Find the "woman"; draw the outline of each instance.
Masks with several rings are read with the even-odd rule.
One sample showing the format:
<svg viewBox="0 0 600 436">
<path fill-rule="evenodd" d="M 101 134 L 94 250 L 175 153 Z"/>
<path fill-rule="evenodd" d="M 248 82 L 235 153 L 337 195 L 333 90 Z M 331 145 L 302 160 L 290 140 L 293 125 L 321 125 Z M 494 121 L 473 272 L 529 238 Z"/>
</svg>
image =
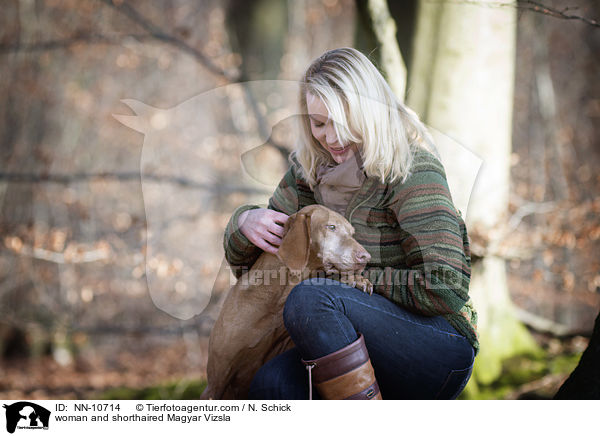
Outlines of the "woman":
<svg viewBox="0 0 600 436">
<path fill-rule="evenodd" d="M 302 131 L 297 150 L 290 156 L 291 166 L 271 198 L 267 209 L 249 205 L 237 209 L 227 227 L 224 241 L 226 257 L 232 268 L 251 265 L 263 250 L 276 254 L 287 217 L 307 205 L 319 203 L 339 212 L 349 220 L 356 230 L 354 238 L 368 250 L 372 258 L 363 274 L 375 285 L 372 296 L 331 279 L 306 280 L 293 288 L 284 307 L 284 323 L 296 347 L 266 363 L 254 377 L 250 394 L 253 399 L 303 399 L 312 393 L 306 369 L 316 387 L 315 397 L 330 399 L 363 398 L 407 399 L 412 398 L 456 398 L 469 379 L 477 350 L 476 315 L 468 295 L 470 272 L 470 252 L 464 223 L 452 202 L 442 165 L 432 152 L 434 148 L 426 129 L 415 114 L 399 102 L 379 72 L 364 55 L 352 48 L 341 48 L 326 52 L 308 67 L 301 84 Z"/>
</svg>

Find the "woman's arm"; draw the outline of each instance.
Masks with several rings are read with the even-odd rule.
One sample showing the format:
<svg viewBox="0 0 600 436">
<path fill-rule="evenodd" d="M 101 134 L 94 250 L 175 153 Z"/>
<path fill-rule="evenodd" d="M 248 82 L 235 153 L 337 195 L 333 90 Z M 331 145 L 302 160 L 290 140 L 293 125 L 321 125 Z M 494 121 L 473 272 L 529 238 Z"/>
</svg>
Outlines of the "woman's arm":
<svg viewBox="0 0 600 436">
<path fill-rule="evenodd" d="M 243 268 L 251 266 L 261 254 L 262 250 L 253 244 L 241 231 L 238 224 L 240 215 L 245 211 L 260 208 L 256 205 L 244 205 L 235 210 L 225 229 L 223 242 L 226 260 L 230 265 L 235 276 L 239 278 L 243 273 Z"/>
<path fill-rule="evenodd" d="M 225 229 L 224 238 L 224 245 L 225 257 L 237 277 L 242 276 L 244 268 L 250 268 L 263 251 L 263 250 L 251 242 L 242 232 L 239 226 L 239 218 L 244 212 L 261 208 L 256 205 L 244 205 L 235 210 Z M 292 153 L 291 160 L 291 165 L 274 192 L 273 196 L 269 199 L 268 208 L 289 216 L 303 207 L 316 202 L 312 191 L 308 185 L 300 176 L 300 166 Z"/>
<path fill-rule="evenodd" d="M 396 216 L 401 234 L 400 248 L 404 251 L 405 264 L 400 268 L 371 269 L 365 273 L 374 285 L 374 291 L 418 313 L 429 316 L 457 314 L 465 310 L 469 300 L 468 291 L 470 276 L 470 250 L 464 222 L 454 207 L 441 163 L 432 158 L 422 159 L 414 166 L 412 175 L 403 183 L 398 183 L 393 187 L 389 207 Z"/>
</svg>

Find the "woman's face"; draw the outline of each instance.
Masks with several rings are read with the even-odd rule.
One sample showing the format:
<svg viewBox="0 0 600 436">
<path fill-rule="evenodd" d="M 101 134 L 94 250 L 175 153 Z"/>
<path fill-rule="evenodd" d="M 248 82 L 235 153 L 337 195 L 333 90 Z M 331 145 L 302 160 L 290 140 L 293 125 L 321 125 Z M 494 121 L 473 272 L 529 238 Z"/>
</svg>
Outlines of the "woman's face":
<svg viewBox="0 0 600 436">
<path fill-rule="evenodd" d="M 320 98 L 310 93 L 306 93 L 306 99 L 312 135 L 320 143 L 322 147 L 328 151 L 336 163 L 342 163 L 354 155 L 357 147 L 352 144 L 340 144 L 337 137 L 334 126 L 334 122 L 329 117 L 328 110 Z"/>
</svg>

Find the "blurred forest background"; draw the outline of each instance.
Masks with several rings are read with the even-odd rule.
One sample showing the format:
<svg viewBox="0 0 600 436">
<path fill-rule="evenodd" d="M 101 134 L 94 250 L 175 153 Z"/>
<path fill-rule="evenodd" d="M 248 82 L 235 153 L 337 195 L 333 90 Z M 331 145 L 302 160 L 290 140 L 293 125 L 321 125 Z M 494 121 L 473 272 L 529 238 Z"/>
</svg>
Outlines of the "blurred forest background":
<svg viewBox="0 0 600 436">
<path fill-rule="evenodd" d="M 223 229 L 233 210 L 243 203 L 265 203 L 286 166 L 286 156 L 293 147 L 294 85 L 308 64 L 327 49 L 352 45 L 367 54 L 382 70 L 398 94 L 432 127 L 454 138 L 483 159 L 482 174 L 500 174 L 491 178 L 504 192 L 485 196 L 494 217 L 479 214 L 483 203 L 470 202 L 467 218 L 474 254 L 474 300 L 482 315 L 482 354 L 463 398 L 550 398 L 574 368 L 587 345 L 600 307 L 600 134 L 600 28 L 600 4 L 595 0 L 492 2 L 485 1 L 261 0 L 246 1 L 6 0 L 0 16 L 0 89 L 5 97 L 0 109 L 0 398 L 197 398 L 204 382 L 208 336 L 223 294 L 232 283 L 220 248 Z M 468 76 L 447 59 L 477 58 L 476 44 L 495 37 L 502 68 L 491 62 L 490 83 L 484 73 Z M 486 117 L 492 142 L 481 149 L 478 138 L 460 135 L 478 122 L 453 131 L 453 125 L 474 118 L 473 112 Z M 451 105 L 449 101 L 472 105 L 451 119 L 434 111 Z M 465 98 L 440 98 L 448 89 Z M 507 151 L 495 158 L 494 149 Z"/>
</svg>

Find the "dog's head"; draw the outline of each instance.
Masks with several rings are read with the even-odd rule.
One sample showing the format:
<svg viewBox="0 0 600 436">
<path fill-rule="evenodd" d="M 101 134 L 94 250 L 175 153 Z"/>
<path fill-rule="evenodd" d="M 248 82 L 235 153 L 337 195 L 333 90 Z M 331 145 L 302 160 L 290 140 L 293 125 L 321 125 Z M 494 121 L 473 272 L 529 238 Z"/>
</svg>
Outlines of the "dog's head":
<svg viewBox="0 0 600 436">
<path fill-rule="evenodd" d="M 327 273 L 354 271 L 361 272 L 370 259 L 370 255 L 353 237 L 354 229 L 348 221 L 341 215 L 323 206 L 317 205 L 310 205 L 290 216 L 284 227 L 284 236 L 276 256 L 292 271 L 301 271 L 308 267 L 312 270 L 323 270 Z"/>
</svg>

